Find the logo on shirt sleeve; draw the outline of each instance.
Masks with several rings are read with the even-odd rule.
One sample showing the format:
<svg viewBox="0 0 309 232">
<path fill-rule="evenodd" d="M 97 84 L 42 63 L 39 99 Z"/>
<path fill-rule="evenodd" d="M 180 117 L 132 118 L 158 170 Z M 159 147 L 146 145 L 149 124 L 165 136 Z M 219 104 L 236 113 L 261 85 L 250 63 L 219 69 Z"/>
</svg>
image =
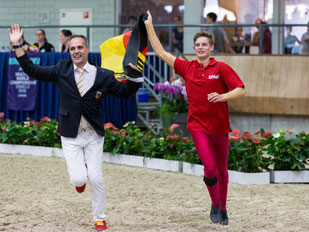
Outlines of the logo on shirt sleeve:
<svg viewBox="0 0 309 232">
<path fill-rule="evenodd" d="M 208 79 L 219 79 L 219 75 L 210 75 L 209 74 Z"/>
</svg>

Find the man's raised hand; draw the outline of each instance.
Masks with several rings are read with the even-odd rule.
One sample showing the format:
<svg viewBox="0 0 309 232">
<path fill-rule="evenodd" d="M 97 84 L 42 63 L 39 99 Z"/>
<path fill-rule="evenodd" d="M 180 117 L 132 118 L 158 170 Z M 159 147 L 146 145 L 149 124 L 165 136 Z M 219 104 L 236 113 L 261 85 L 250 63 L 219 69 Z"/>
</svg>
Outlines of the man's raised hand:
<svg viewBox="0 0 309 232">
<path fill-rule="evenodd" d="M 148 17 L 145 21 L 144 23 L 147 24 L 151 24 L 152 22 L 152 15 L 151 15 L 149 10 L 147 10 Z"/>
<path fill-rule="evenodd" d="M 8 29 L 9 33 L 10 39 L 13 45 L 17 45 L 20 44 L 20 40 L 21 40 L 23 34 L 23 30 L 20 28 L 19 24 L 15 24 L 11 26 L 12 27 Z"/>
</svg>

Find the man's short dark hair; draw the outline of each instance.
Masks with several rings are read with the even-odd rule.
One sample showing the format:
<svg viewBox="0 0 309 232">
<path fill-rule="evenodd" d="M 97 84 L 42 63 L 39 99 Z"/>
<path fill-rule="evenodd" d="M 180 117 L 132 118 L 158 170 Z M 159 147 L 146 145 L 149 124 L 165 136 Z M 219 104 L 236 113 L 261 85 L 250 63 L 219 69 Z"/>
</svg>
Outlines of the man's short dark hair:
<svg viewBox="0 0 309 232">
<path fill-rule="evenodd" d="M 216 22 L 217 18 L 217 14 L 213 13 L 215 12 L 211 12 L 207 14 L 207 17 L 211 18 L 213 21 L 214 22 Z"/>
<path fill-rule="evenodd" d="M 70 41 L 75 38 L 82 38 L 83 39 L 86 46 L 87 47 L 89 47 L 88 41 L 87 37 L 83 35 L 73 34 L 68 41 L 68 43 L 70 48 Z"/>
<path fill-rule="evenodd" d="M 195 44 L 196 40 L 200 37 L 205 37 L 207 38 L 210 45 L 213 45 L 214 41 L 213 35 L 209 32 L 205 31 L 201 31 L 201 32 L 196 33 L 193 39 L 194 45 L 195 47 Z"/>
</svg>

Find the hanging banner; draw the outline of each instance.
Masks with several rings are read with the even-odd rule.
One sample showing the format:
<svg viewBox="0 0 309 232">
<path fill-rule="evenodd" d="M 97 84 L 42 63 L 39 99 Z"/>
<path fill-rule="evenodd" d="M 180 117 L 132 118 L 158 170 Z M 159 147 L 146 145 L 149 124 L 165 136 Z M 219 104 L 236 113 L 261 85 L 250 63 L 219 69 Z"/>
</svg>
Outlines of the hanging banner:
<svg viewBox="0 0 309 232">
<path fill-rule="evenodd" d="M 31 111 L 35 109 L 36 92 L 37 84 L 37 80 L 30 77 L 24 73 L 18 62 L 16 58 L 15 52 L 11 52 L 9 57 L 8 74 L 8 83 L 7 102 L 7 106 L 8 110 L 12 110 Z M 40 63 L 40 53 L 28 53 L 29 56 L 33 63 L 39 65 Z"/>
</svg>

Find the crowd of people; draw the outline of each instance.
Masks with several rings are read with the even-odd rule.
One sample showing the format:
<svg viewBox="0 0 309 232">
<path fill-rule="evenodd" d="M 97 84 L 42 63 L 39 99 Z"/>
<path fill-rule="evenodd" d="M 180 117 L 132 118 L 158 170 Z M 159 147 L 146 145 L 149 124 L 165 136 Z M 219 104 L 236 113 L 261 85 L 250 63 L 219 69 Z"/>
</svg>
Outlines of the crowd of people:
<svg viewBox="0 0 309 232">
<path fill-rule="evenodd" d="M 250 53 L 250 46 L 260 47 L 260 30 L 263 30 L 262 47 L 263 54 L 272 54 L 272 33 L 266 22 L 259 18 L 255 22 L 257 30 L 253 34 L 251 40 L 251 34 L 244 34 L 242 25 L 235 27 L 234 34 L 229 36 L 232 38 L 229 39 L 226 32 L 221 26 L 212 27 L 214 26 L 204 28 L 204 30 L 210 32 L 214 38 L 214 51 L 211 53 L 230 53 L 234 54 L 245 53 Z M 292 33 L 292 26 L 287 26 L 284 41 L 284 54 L 309 54 L 309 28 L 302 36 L 300 40 Z M 23 37 L 23 47 L 26 52 L 56 52 L 54 46 L 47 39 L 46 32 L 42 29 L 38 29 L 35 34 L 36 42 L 33 44 L 28 43 Z M 183 41 L 184 37 L 184 28 L 177 26 L 172 29 L 172 46 L 171 51 L 183 53 L 184 47 Z M 61 46 L 59 52 L 69 52 L 68 47 L 68 40 L 73 34 L 70 30 L 64 29 L 60 31 L 59 39 Z M 159 39 L 166 50 L 170 51 L 169 44 L 169 35 L 168 31 L 162 30 L 159 33 Z M 138 18 L 132 15 L 127 18 L 128 27 L 124 28 L 121 33 L 123 34 L 132 30 Z M 217 24 L 217 14 L 213 12 L 207 13 L 206 24 Z M 173 16 L 173 24 L 178 25 L 184 24 L 180 15 Z M 10 46 L 10 51 L 14 50 L 11 43 Z M 150 52 L 152 49 L 150 45 Z"/>
<path fill-rule="evenodd" d="M 250 53 L 250 47 L 254 47 L 258 48 L 260 45 L 260 30 L 262 30 L 262 54 L 272 54 L 272 33 L 266 22 L 259 18 L 254 22 L 257 24 L 256 31 L 251 34 L 244 34 L 242 25 L 234 28 L 234 34 L 229 36 L 227 34 L 225 30 L 220 26 L 215 27 L 211 26 L 204 28 L 204 30 L 210 32 L 214 38 L 214 51 L 211 53 L 230 53 L 234 54 L 241 53 Z M 286 29 L 286 35 L 284 41 L 285 48 L 284 53 L 287 54 L 309 54 L 309 31 L 305 32 L 300 40 L 294 35 L 292 33 L 292 27 L 288 26 Z M 169 48 L 169 35 L 168 31 L 160 30 L 159 28 L 159 39 L 165 50 L 174 52 L 175 53 L 179 52 L 183 53 L 184 46 L 183 42 L 184 34 L 184 28 L 177 26 L 172 29 L 172 49 Z M 219 24 L 217 21 L 217 14 L 213 12 L 207 13 L 206 24 L 210 25 Z M 178 25 L 184 24 L 180 15 L 173 16 L 173 24 Z M 136 17 L 130 16 L 128 19 L 128 24 L 132 24 L 136 22 Z M 129 31 L 131 27 L 125 29 L 123 33 Z M 296 47 L 300 48 L 296 51 L 291 50 Z"/>
</svg>

